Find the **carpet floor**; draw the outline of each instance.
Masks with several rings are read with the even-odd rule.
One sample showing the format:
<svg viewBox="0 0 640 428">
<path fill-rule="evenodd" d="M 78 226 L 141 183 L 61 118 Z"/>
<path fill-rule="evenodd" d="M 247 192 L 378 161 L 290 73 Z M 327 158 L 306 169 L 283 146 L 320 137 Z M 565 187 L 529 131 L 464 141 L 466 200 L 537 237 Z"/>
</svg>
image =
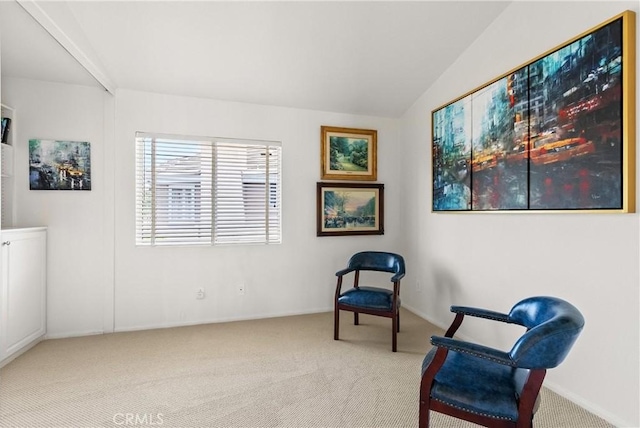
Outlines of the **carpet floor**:
<svg viewBox="0 0 640 428">
<path fill-rule="evenodd" d="M 418 403 L 421 361 L 428 350 L 430 336 L 444 332 L 414 314 L 403 309 L 397 354 L 391 352 L 390 319 L 361 315 L 361 326 L 353 326 L 351 313 L 342 313 L 341 341 L 333 341 L 333 314 L 329 313 L 122 333 L 43 341 L 0 370 L 0 428 L 21 427 L 25 428 L 155 426 L 178 428 L 215 427 L 416 427 L 418 419 Z M 537 428 L 580 427 L 611 427 L 608 423 L 547 389 L 543 389 L 541 406 L 534 419 Z M 471 427 L 476 426 L 434 412 L 432 427 Z"/>
</svg>

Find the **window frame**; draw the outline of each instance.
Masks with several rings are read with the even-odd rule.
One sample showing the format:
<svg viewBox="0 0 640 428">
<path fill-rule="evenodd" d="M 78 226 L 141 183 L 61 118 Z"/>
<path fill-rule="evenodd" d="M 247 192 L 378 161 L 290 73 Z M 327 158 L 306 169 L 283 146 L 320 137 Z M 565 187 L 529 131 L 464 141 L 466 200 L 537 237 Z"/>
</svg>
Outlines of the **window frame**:
<svg viewBox="0 0 640 428">
<path fill-rule="evenodd" d="M 135 246 L 145 247 L 248 245 L 282 244 L 282 145 L 281 141 L 191 136 L 186 135 L 140 132 L 135 133 Z M 182 199 L 189 199 L 189 204 L 193 209 L 172 204 L 170 195 L 180 193 L 186 183 L 190 187 L 189 195 L 183 192 Z M 193 216 L 190 222 L 185 222 L 185 237 L 180 237 L 175 222 Z M 182 160 L 189 158 L 189 163 L 199 164 L 200 168 L 190 169 L 178 166 Z M 158 195 L 159 184 L 163 185 L 166 193 L 161 200 Z M 221 201 L 226 197 L 236 209 L 230 209 Z M 166 147 L 177 146 L 185 142 L 184 151 L 181 156 L 182 148 L 170 150 Z M 160 152 L 164 158 L 163 167 L 159 165 Z M 260 198 L 264 198 L 264 209 L 260 208 Z M 196 150 L 197 154 L 187 155 L 188 150 Z M 202 202 L 208 197 L 206 191 L 210 192 L 210 201 Z M 201 168 L 210 162 L 210 170 Z M 264 188 L 263 196 L 259 189 L 261 183 Z M 173 175 L 177 181 L 173 183 L 169 178 Z M 238 204 L 244 208 L 238 210 Z M 164 173 L 158 171 L 164 168 Z"/>
</svg>

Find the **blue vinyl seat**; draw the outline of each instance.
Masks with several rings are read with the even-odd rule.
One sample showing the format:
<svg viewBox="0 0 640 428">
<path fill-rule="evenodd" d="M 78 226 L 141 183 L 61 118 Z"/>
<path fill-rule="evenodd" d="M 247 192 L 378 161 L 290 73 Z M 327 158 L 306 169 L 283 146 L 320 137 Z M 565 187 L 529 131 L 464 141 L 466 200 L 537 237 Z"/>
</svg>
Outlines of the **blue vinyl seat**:
<svg viewBox="0 0 640 428">
<path fill-rule="evenodd" d="M 387 252 L 365 251 L 353 255 L 350 259 L 346 268 L 336 273 L 337 279 L 334 307 L 334 339 L 339 341 L 339 316 L 340 310 L 354 312 L 354 324 L 358 326 L 360 313 L 392 318 L 392 351 L 397 352 L 397 334 L 400 328 L 399 312 L 400 306 L 400 283 L 405 274 L 405 265 L 403 257 L 397 254 Z M 393 289 L 370 286 L 360 286 L 360 271 L 375 271 L 393 274 L 390 280 L 393 284 Z M 344 276 L 353 273 L 353 287 L 344 292 L 341 290 Z"/>
<path fill-rule="evenodd" d="M 430 341 L 434 346 L 423 360 L 420 396 L 419 427 L 424 428 L 429 427 L 429 411 L 435 411 L 488 427 L 532 427 L 534 414 L 538 406 L 539 394 L 547 369 L 558 366 L 565 358 L 584 327 L 584 319 L 579 310 L 569 303 L 558 298 L 541 296 L 528 298 L 517 303 L 508 314 L 470 307 L 452 306 L 451 310 L 456 316 L 444 337 L 433 336 Z M 452 338 L 466 315 L 506 323 L 522 325 L 527 331 L 519 338 L 508 352 Z"/>
</svg>

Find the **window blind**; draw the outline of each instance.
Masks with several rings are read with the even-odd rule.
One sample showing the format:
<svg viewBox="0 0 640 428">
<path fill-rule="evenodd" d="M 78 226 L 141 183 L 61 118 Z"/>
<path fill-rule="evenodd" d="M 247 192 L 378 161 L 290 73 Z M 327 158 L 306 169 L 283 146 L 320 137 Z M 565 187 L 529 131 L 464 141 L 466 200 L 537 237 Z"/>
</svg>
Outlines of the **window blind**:
<svg viewBox="0 0 640 428">
<path fill-rule="evenodd" d="M 136 245 L 178 245 L 256 243 L 281 243 L 281 144 L 274 142 L 169 136 L 138 133 L 136 139 Z"/>
</svg>

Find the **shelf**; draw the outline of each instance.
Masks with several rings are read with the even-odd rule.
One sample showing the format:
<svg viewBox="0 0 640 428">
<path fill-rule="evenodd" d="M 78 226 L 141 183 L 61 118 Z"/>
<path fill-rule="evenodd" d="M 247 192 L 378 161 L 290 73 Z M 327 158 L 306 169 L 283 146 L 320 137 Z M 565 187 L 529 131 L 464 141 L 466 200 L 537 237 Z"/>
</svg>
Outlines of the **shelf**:
<svg viewBox="0 0 640 428">
<path fill-rule="evenodd" d="M 7 105 L 0 104 L 0 117 L 4 119 L 5 118 L 11 119 L 9 125 L 7 140 L 6 138 L 6 144 L 13 145 L 14 139 L 13 137 L 14 133 L 13 131 L 15 126 L 14 119 L 14 114 L 15 110 Z"/>
<path fill-rule="evenodd" d="M 14 192 L 15 185 L 14 180 L 14 145 L 16 141 L 16 114 L 15 109 L 4 104 L 0 104 L 0 117 L 12 119 L 8 131 L 6 143 L 0 143 L 0 225 L 3 228 L 13 226 L 14 222 L 14 203 L 15 199 Z"/>
<path fill-rule="evenodd" d="M 0 146 L 0 162 L 1 160 L 0 169 L 2 177 L 13 177 L 14 155 L 14 150 L 13 146 L 3 143 Z"/>
</svg>

